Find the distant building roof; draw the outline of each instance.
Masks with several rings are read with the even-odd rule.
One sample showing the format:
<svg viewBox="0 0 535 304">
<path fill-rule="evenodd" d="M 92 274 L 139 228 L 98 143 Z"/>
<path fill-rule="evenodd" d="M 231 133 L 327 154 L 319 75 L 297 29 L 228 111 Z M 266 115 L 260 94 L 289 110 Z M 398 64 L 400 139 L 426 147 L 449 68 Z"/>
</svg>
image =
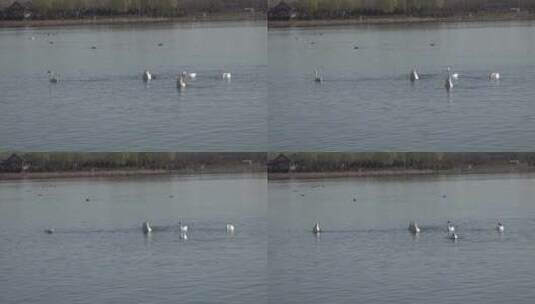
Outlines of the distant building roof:
<svg viewBox="0 0 535 304">
<path fill-rule="evenodd" d="M 281 1 L 275 6 L 268 10 L 268 19 L 273 20 L 289 20 L 292 16 L 293 8 L 288 4 L 284 1 Z"/>
<path fill-rule="evenodd" d="M 32 5 L 32 1 L 30 0 L 0 0 L 0 9 L 5 9 L 11 6 L 16 2 L 26 7 L 30 7 Z"/>
<path fill-rule="evenodd" d="M 16 154 L 11 154 L 8 158 L 0 162 L 0 171 L 3 172 L 22 172 L 26 164 L 25 160 L 21 157 Z"/>
</svg>

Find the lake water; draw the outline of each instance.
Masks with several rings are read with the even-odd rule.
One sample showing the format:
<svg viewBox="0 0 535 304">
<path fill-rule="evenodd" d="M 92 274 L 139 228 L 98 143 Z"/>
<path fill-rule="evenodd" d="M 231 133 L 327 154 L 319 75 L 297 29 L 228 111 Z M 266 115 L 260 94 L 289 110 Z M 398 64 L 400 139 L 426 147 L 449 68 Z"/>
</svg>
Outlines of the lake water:
<svg viewBox="0 0 535 304">
<path fill-rule="evenodd" d="M 266 41 L 267 31 L 265 22 L 217 22 L 182 24 L 151 25 L 89 26 L 33 29 L 0 29 L 0 114 L 0 148 L 12 150 L 51 151 L 155 151 L 266 151 L 267 135 Z M 176 75 L 185 70 L 198 73 L 197 78 L 183 93 L 176 89 Z M 157 77 L 147 86 L 142 81 L 141 74 L 147 68 Z M 60 84 L 49 84 L 47 70 L 55 71 L 61 75 Z M 232 82 L 221 80 L 222 72 L 232 72 Z"/>
<path fill-rule="evenodd" d="M 410 151 L 513 151 L 535 149 L 535 59 L 535 22 L 456 23 L 403 25 L 382 25 L 308 28 L 302 29 L 270 29 L 268 33 L 269 95 L 269 145 L 272 150 L 373 151 L 395 150 Z M 460 74 L 460 78 L 449 95 L 444 88 L 447 65 Z M 409 71 L 415 67 L 421 74 L 421 80 L 412 85 L 408 79 Z M 313 81 L 314 68 L 320 68 L 325 76 L 321 85 Z M 501 72 L 502 79 L 498 82 L 490 82 L 487 75 L 494 71 Z"/>
<path fill-rule="evenodd" d="M 265 175 L 245 175 L 212 175 L 197 177 L 141 177 L 137 178 L 18 181 L 0 183 L 0 280 L 0 303 L 177 303 L 247 303 L 267 301 L 266 234 L 267 191 Z M 180 239 L 176 226 L 178 216 L 190 227 L 189 240 Z M 141 222 L 149 219 L 155 229 L 148 237 L 141 232 Z M 225 223 L 234 223 L 237 231 L 232 235 L 226 234 Z M 54 234 L 43 233 L 48 226 L 57 229 Z"/>
<path fill-rule="evenodd" d="M 268 264 L 270 301 L 276 303 L 529 303 L 533 301 L 535 290 L 533 257 L 535 250 L 535 175 L 475 175 L 471 176 L 444 176 L 440 177 L 331 179 L 307 181 L 269 181 L 269 243 Z M 447 239 L 447 223 L 449 219 L 457 226 L 458 241 Z M 422 227 L 422 232 L 416 238 L 407 229 L 409 220 L 416 220 Z M 314 221 L 320 221 L 324 230 L 318 238 L 311 232 Z M 501 235 L 495 230 L 497 218 L 503 221 L 506 231 Z"/>
</svg>

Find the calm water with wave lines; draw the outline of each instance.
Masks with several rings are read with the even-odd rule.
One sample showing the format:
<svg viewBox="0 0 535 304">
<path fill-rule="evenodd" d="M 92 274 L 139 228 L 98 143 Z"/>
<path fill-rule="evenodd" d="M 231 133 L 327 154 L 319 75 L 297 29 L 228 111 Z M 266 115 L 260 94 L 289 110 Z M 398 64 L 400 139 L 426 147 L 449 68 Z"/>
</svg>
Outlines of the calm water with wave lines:
<svg viewBox="0 0 535 304">
<path fill-rule="evenodd" d="M 350 179 L 330 179 L 310 181 L 269 181 L 269 226 L 268 263 L 270 300 L 274 303 L 434 303 L 530 303 L 535 296 L 533 253 L 535 248 L 535 175 L 474 175 L 412 178 Z M 449 219 L 456 225 L 459 239 L 455 242 L 447 238 L 447 223 Z M 418 237 L 414 237 L 407 229 L 410 220 L 416 220 L 423 229 Z M 320 221 L 324 231 L 317 237 L 311 232 L 315 221 Z M 504 222 L 505 231 L 502 235 L 496 231 L 497 218 Z"/>
<path fill-rule="evenodd" d="M 196 177 L 154 177 L 0 182 L 0 282 L 0 303 L 177 303 L 238 303 L 267 302 L 266 244 L 267 238 L 265 220 L 267 201 L 267 189 L 264 175 L 220 175 Z M 183 224 L 189 225 L 188 241 L 181 238 L 177 226 L 179 216 Z M 142 233 L 141 222 L 149 219 L 155 230 L 148 236 Z M 226 233 L 226 223 L 233 223 L 237 229 L 233 235 Z M 55 229 L 54 234 L 46 234 L 43 230 L 50 227 Z"/>
<path fill-rule="evenodd" d="M 532 97 L 535 93 L 535 22 L 501 22 L 475 23 L 449 23 L 405 25 L 380 25 L 341 27 L 322 27 L 302 29 L 270 29 L 268 33 L 269 91 L 269 142 L 272 150 L 319 151 L 382 151 L 386 150 L 409 151 L 508 151 L 529 150 L 535 148 L 535 104 Z M 461 75 L 449 95 L 444 87 L 447 65 Z M 323 72 L 324 83 L 320 84 L 313 81 L 313 68 L 320 68 Z M 409 82 L 409 71 L 414 68 L 420 72 L 421 78 L 415 85 Z M 498 82 L 490 82 L 487 75 L 494 71 L 501 72 L 502 79 Z"/>
<path fill-rule="evenodd" d="M 32 29 L 0 29 L 1 48 L 0 53 L 0 111 L 3 115 L 0 121 L 0 148 L 12 150 L 53 151 L 259 151 L 266 150 L 267 133 L 266 112 L 266 22 L 218 22 L 208 23 L 153 25 L 91 26 Z M 184 70 L 198 74 L 185 91 L 177 91 L 176 75 Z M 157 77 L 147 85 L 142 82 L 142 73 L 147 68 Z M 48 69 L 60 74 L 60 83 L 50 85 L 47 74 Z M 233 73 L 231 82 L 220 79 L 223 72 Z"/>
</svg>

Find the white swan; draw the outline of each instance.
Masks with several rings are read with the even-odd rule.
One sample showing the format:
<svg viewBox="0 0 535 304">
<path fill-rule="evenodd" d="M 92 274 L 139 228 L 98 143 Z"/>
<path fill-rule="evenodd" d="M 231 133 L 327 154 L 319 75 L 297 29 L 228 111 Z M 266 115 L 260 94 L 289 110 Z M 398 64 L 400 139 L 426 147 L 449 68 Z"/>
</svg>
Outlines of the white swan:
<svg viewBox="0 0 535 304">
<path fill-rule="evenodd" d="M 315 82 L 319 82 L 319 83 L 323 82 L 323 77 L 321 73 L 318 69 L 314 69 L 314 78 Z"/>
<path fill-rule="evenodd" d="M 50 83 L 58 83 L 59 81 L 59 74 L 56 73 L 49 70 L 47 73 L 49 78 Z"/>
<path fill-rule="evenodd" d="M 408 230 L 413 233 L 415 234 L 420 232 L 421 230 L 417 223 L 415 222 L 410 222 L 409 225 Z"/>
<path fill-rule="evenodd" d="M 188 231 L 189 227 L 186 225 L 182 225 L 181 221 L 179 219 L 178 228 L 179 226 L 179 231 L 183 233 L 189 232 Z"/>
<path fill-rule="evenodd" d="M 452 79 L 452 77 L 450 76 L 448 76 L 445 81 L 445 86 L 446 90 L 451 91 L 449 90 L 453 89 L 454 85 Z"/>
<path fill-rule="evenodd" d="M 497 231 L 500 232 L 504 232 L 504 227 L 502 223 L 498 221 L 496 228 Z"/>
<path fill-rule="evenodd" d="M 454 86 L 451 72 L 451 68 L 449 66 L 447 69 L 448 75 L 445 81 L 445 87 L 449 92 Z"/>
<path fill-rule="evenodd" d="M 227 72 L 223 72 L 225 73 L 222 73 L 222 79 L 227 80 L 231 80 L 232 76 L 231 73 Z"/>
<path fill-rule="evenodd" d="M 227 224 L 226 227 L 226 231 L 230 233 L 233 233 L 235 230 L 235 226 L 232 224 Z"/>
<path fill-rule="evenodd" d="M 313 228 L 312 232 L 317 234 L 321 232 L 321 228 L 319 223 L 315 223 L 313 227 Z"/>
<path fill-rule="evenodd" d="M 416 70 L 414 68 L 411 72 L 409 77 L 411 82 L 414 82 L 420 79 L 420 78 Z"/>
<path fill-rule="evenodd" d="M 143 73 L 143 81 L 147 82 L 151 80 L 152 80 L 152 74 L 147 70 L 146 69 Z"/>
<path fill-rule="evenodd" d="M 458 80 L 459 76 L 459 73 L 453 73 L 451 72 L 451 68 L 449 67 L 447 68 L 449 76 L 453 79 L 451 80 Z"/>
<path fill-rule="evenodd" d="M 143 222 L 142 227 L 143 233 L 147 234 L 148 233 L 152 232 L 152 227 L 151 227 L 149 222 L 148 221 L 144 221 L 146 222 Z"/>
<path fill-rule="evenodd" d="M 494 81 L 500 80 L 500 73 L 497 72 L 493 72 L 489 74 L 489 80 Z"/>
<path fill-rule="evenodd" d="M 452 240 L 456 240 L 458 239 L 458 235 L 454 232 L 450 233 L 448 237 L 450 237 L 448 238 Z"/>
<path fill-rule="evenodd" d="M 185 74 L 185 72 L 180 75 L 177 76 L 177 88 L 182 89 L 186 88 L 187 84 L 184 76 Z"/>
<path fill-rule="evenodd" d="M 451 233 L 455 232 L 455 227 L 449 220 L 448 222 L 448 232 Z"/>
</svg>

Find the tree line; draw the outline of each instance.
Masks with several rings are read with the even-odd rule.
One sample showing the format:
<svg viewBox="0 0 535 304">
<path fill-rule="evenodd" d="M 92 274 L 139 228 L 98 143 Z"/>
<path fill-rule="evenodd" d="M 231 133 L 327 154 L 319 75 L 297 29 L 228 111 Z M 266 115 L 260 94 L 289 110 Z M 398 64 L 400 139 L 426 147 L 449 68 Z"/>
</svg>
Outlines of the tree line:
<svg viewBox="0 0 535 304">
<path fill-rule="evenodd" d="M 444 153 L 422 152 L 391 152 L 357 153 L 323 152 L 308 152 L 304 153 L 287 153 L 283 155 L 288 157 L 295 166 L 297 172 L 338 172 L 342 171 L 410 169 L 415 170 L 443 170 L 462 169 L 493 166 L 508 166 L 512 165 L 535 166 L 535 153 Z M 275 159 L 280 153 L 271 153 L 267 156 L 269 160 Z"/>
<path fill-rule="evenodd" d="M 266 9 L 266 2 L 263 0 L 32 0 L 30 6 L 34 19 L 58 18 L 96 16 L 108 16 L 125 15 L 140 16 L 163 17 L 178 17 L 201 13 L 243 12 L 245 8 L 251 8 L 257 11 L 262 11 Z"/>
<path fill-rule="evenodd" d="M 358 15 L 381 15 L 386 14 L 423 15 L 431 15 L 444 16 L 462 13 L 474 13 L 484 11 L 508 10 L 512 8 L 517 8 L 527 10 L 535 10 L 535 1 L 531 0 L 286 0 L 284 1 L 294 7 L 301 17 L 348 17 Z M 277 4 L 279 0 L 270 2 L 270 7 Z"/>
<path fill-rule="evenodd" d="M 195 172 L 203 169 L 218 168 L 223 168 L 260 167 L 264 166 L 266 157 L 265 153 L 213 153 L 209 152 L 201 153 L 149 152 L 108 152 L 104 153 L 98 152 L 28 152 L 15 154 L 23 159 L 25 164 L 29 164 L 29 172 L 58 172 L 104 170 L 138 170 L 142 169 L 151 170 L 173 170 L 190 171 Z M 2 152 L 0 155 L 0 161 L 8 158 L 12 153 Z"/>
</svg>

